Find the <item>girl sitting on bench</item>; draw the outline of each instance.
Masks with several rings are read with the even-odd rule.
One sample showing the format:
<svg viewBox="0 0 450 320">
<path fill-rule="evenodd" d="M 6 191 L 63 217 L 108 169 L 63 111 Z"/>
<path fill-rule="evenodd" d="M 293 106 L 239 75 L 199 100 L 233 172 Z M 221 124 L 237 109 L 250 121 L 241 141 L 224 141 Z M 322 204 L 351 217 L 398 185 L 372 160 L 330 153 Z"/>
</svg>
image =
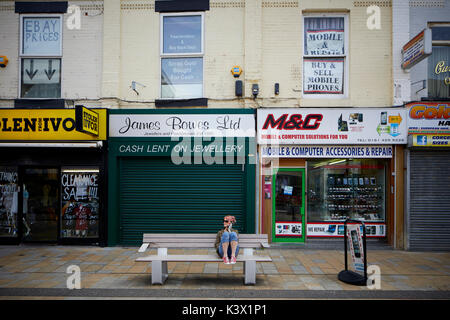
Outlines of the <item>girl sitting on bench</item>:
<svg viewBox="0 0 450 320">
<path fill-rule="evenodd" d="M 234 216 L 229 215 L 224 217 L 224 228 L 218 231 L 216 238 L 215 246 L 218 254 L 223 260 L 224 264 L 236 264 L 236 257 L 239 251 L 238 236 L 238 232 L 236 229 L 232 229 L 232 224 L 236 222 L 236 220 Z"/>
</svg>

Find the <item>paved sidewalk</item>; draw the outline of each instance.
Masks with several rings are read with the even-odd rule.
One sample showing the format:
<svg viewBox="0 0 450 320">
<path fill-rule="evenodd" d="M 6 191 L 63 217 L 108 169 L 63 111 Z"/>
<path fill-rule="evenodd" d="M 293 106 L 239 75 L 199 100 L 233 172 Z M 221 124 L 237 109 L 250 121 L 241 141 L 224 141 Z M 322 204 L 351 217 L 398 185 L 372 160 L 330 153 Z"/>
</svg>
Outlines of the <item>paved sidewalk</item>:
<svg viewBox="0 0 450 320">
<path fill-rule="evenodd" d="M 337 274 L 344 269 L 344 255 L 342 250 L 320 250 L 276 248 L 258 250 L 257 254 L 270 256 L 274 260 L 270 263 L 257 263 L 257 273 L 256 286 L 243 286 L 243 264 L 227 265 L 220 263 L 196 263 L 177 262 L 168 264 L 169 277 L 165 285 L 151 285 L 150 277 L 151 267 L 148 263 L 138 263 L 134 260 L 143 254 L 137 253 L 137 247 L 121 247 L 51 246 L 22 245 L 18 246 L 0 246 L 0 299 L 43 297 L 50 299 L 72 299 L 76 297 L 102 298 L 112 297 L 147 298 L 153 299 L 164 298 L 184 299 L 191 298 L 205 299 L 232 298 L 294 299 L 303 298 L 340 299 L 371 298 L 392 299 L 450 299 L 450 252 L 414 252 L 391 250 L 374 250 L 368 252 L 368 264 L 380 266 L 381 273 L 381 290 L 371 290 L 364 286 L 356 286 L 345 284 L 337 279 Z M 81 267 L 81 290 L 68 290 L 66 282 L 71 273 L 67 273 L 68 267 L 74 265 Z M 214 253 L 210 250 L 186 249 L 182 250 L 169 250 L 170 253 L 179 254 L 188 250 L 193 254 Z"/>
</svg>

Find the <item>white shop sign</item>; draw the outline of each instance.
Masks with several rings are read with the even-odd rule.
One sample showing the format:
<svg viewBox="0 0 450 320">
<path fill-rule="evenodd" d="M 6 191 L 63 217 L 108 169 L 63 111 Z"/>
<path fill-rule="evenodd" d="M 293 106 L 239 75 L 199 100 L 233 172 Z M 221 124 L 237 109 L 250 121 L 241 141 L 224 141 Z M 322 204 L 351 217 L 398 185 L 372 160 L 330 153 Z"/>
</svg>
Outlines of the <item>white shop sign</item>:
<svg viewBox="0 0 450 320">
<path fill-rule="evenodd" d="M 154 114 L 150 115 L 146 114 L 125 114 L 123 115 L 110 115 L 109 136 L 112 137 L 212 137 L 255 137 L 255 119 L 253 114 Z"/>
<path fill-rule="evenodd" d="M 407 144 L 406 110 L 402 108 L 318 108 L 282 109 L 278 108 L 268 109 L 264 108 L 257 111 L 257 135 L 259 144 L 289 144 L 296 145 L 310 144 L 314 145 L 321 144 L 337 144 L 341 145 L 358 144 Z"/>
</svg>

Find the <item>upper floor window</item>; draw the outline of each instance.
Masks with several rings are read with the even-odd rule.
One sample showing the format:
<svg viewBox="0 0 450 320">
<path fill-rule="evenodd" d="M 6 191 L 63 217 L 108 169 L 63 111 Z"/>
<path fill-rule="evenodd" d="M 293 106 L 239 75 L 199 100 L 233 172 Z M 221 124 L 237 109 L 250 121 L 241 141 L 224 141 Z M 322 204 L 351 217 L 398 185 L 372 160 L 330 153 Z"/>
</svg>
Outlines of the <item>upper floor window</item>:
<svg viewBox="0 0 450 320">
<path fill-rule="evenodd" d="M 203 96 L 203 67 L 204 45 L 204 18 L 203 13 L 196 13 L 188 14 L 184 13 L 182 14 L 161 14 L 161 98 L 166 99 L 180 99 L 199 98 Z"/>
<path fill-rule="evenodd" d="M 432 34 L 432 54 L 428 58 L 428 98 L 435 99 L 450 99 L 450 24 L 431 24 Z"/>
<path fill-rule="evenodd" d="M 20 98 L 60 98 L 61 94 L 61 69 L 62 47 L 62 15 L 21 15 L 20 24 L 20 62 L 21 68 L 20 77 L 21 81 L 20 90 Z"/>
<path fill-rule="evenodd" d="M 303 69 L 303 97 L 343 97 L 346 93 L 346 74 L 347 39 L 346 28 L 346 17 L 342 16 L 304 16 Z"/>
</svg>

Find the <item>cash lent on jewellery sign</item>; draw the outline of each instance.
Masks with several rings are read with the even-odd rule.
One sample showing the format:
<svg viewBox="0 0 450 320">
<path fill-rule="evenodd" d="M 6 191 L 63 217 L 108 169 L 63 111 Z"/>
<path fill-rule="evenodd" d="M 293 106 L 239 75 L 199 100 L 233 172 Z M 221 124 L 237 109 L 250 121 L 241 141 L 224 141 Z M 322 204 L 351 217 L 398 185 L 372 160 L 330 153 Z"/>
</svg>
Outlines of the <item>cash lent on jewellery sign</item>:
<svg viewBox="0 0 450 320">
<path fill-rule="evenodd" d="M 22 82 L 25 84 L 56 84 L 60 82 L 61 70 L 61 59 L 29 59 L 27 58 L 22 60 Z"/>
</svg>

